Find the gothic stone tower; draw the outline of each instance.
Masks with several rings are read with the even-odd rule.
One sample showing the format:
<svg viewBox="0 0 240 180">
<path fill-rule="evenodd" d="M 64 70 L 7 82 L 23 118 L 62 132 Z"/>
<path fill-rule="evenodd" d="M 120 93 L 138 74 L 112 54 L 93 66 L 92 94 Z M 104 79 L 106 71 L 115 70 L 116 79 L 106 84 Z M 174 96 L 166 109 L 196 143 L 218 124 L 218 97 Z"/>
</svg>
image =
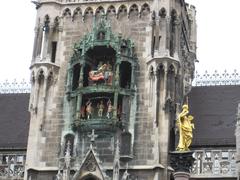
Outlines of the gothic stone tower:
<svg viewBox="0 0 240 180">
<path fill-rule="evenodd" d="M 170 179 L 171 169 L 169 165 L 169 151 L 174 150 L 175 142 L 175 116 L 191 88 L 191 83 L 193 76 L 196 47 L 196 37 L 195 8 L 186 4 L 183 0 L 107 0 L 103 1 L 93 0 L 40 0 L 37 4 L 36 32 L 31 66 L 32 90 L 30 100 L 29 109 L 31 116 L 26 165 L 25 179 L 43 179 L 47 180 L 60 179 L 88 180 L 93 179 L 124 179 L 165 180 Z"/>
</svg>

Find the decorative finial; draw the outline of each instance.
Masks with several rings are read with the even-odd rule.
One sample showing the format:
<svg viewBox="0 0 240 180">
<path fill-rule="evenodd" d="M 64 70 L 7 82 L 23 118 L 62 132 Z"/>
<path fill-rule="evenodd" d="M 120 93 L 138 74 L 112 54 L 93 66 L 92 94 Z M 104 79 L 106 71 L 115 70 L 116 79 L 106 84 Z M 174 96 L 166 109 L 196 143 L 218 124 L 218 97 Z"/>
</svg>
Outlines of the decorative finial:
<svg viewBox="0 0 240 180">
<path fill-rule="evenodd" d="M 36 9 L 37 9 L 41 7 L 41 3 L 37 0 L 33 0 L 31 1 L 34 5 L 35 3 Z"/>
<path fill-rule="evenodd" d="M 117 137 L 116 143 L 116 147 L 114 161 L 113 175 L 113 179 L 119 179 L 119 174 L 120 164 L 119 160 L 120 158 L 120 148 L 119 150 L 120 143 L 118 138 Z"/>
<path fill-rule="evenodd" d="M 70 167 L 71 157 L 71 143 L 69 140 L 67 143 L 66 153 L 64 158 L 67 169 L 68 168 Z"/>
<path fill-rule="evenodd" d="M 58 172 L 56 176 L 56 180 L 62 180 L 62 174 L 60 170 L 58 170 Z"/>
<path fill-rule="evenodd" d="M 127 180 L 128 179 L 130 174 L 128 172 L 128 162 L 126 165 L 126 169 L 123 175 L 121 180 Z"/>
<path fill-rule="evenodd" d="M 95 143 L 95 138 L 96 138 L 99 136 L 95 134 L 95 130 L 93 129 L 92 128 L 92 133 L 89 135 L 88 136 L 90 139 L 91 144 L 90 145 L 91 150 L 93 147 L 94 141 Z"/>
</svg>

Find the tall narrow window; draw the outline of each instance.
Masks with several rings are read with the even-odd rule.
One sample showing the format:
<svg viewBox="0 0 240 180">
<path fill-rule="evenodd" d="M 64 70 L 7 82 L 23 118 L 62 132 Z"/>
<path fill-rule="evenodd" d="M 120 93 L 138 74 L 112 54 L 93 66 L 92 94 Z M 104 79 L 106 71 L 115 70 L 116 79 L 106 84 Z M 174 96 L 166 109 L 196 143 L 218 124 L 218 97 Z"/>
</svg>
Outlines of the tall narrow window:
<svg viewBox="0 0 240 180">
<path fill-rule="evenodd" d="M 149 90 L 149 106 L 152 106 L 153 97 L 154 93 L 154 70 L 152 66 L 150 67 L 149 76 L 150 83 Z"/>
<path fill-rule="evenodd" d="M 151 54 L 152 52 L 152 57 L 154 57 L 155 45 L 155 36 L 153 36 L 152 45 L 152 51 Z"/>
<path fill-rule="evenodd" d="M 54 63 L 55 63 L 56 55 L 57 46 L 57 42 L 55 41 L 52 42 L 52 47 L 51 58 L 51 62 Z"/>
<path fill-rule="evenodd" d="M 158 47 L 157 47 L 159 50 L 160 44 L 161 36 L 159 36 L 158 43 Z"/>
</svg>

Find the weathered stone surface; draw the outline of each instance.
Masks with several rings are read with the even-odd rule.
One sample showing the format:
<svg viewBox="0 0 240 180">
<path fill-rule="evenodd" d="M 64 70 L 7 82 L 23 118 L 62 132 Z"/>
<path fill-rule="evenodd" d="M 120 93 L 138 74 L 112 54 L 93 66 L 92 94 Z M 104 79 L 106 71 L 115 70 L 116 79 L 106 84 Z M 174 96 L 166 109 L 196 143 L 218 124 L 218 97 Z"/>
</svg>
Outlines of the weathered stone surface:
<svg viewBox="0 0 240 180">
<path fill-rule="evenodd" d="M 133 167 L 129 172 L 133 178 L 148 180 L 157 179 L 156 176 L 166 180 L 168 176 L 168 147 L 170 139 L 169 134 L 169 112 L 164 110 L 165 102 L 166 98 L 171 96 L 175 103 L 179 98 L 181 102 L 184 96 L 176 97 L 178 93 L 182 95 L 166 85 L 167 78 L 157 81 L 159 65 L 162 64 L 166 73 L 170 65 L 174 65 L 176 74 L 181 72 L 179 62 L 183 62 L 185 59 L 179 59 L 181 51 L 179 35 L 181 31 L 175 32 L 176 44 L 176 51 L 174 57 L 170 57 L 169 52 L 169 46 L 171 34 L 168 27 L 170 27 L 169 16 L 164 19 L 165 25 L 160 27 L 157 25 L 158 21 L 155 22 L 156 26 L 152 26 L 152 21 L 150 12 L 155 11 L 157 16 L 159 9 L 165 6 L 165 9 L 174 9 L 183 16 L 187 16 L 186 9 L 177 2 L 173 5 L 170 1 L 159 2 L 155 0 L 150 2 L 135 1 L 112 1 L 101 3 L 93 1 L 89 2 L 76 2 L 69 4 L 67 1 L 55 3 L 42 3 L 42 6 L 38 9 L 37 18 L 39 21 L 36 26 L 39 30 L 35 44 L 37 48 L 31 70 L 34 75 L 36 80 L 33 87 L 30 104 L 37 109 L 37 113 L 32 112 L 28 146 L 26 169 L 35 169 L 37 173 L 33 174 L 32 179 L 52 179 L 52 174 L 56 174 L 59 164 L 59 158 L 64 156 L 64 138 L 66 134 L 70 134 L 74 136 L 74 149 L 73 156 L 76 157 L 75 166 L 79 166 L 84 158 L 90 146 L 90 138 L 85 134 L 77 134 L 69 129 L 70 120 L 69 116 L 71 109 L 66 106 L 67 102 L 67 98 L 66 94 L 68 65 L 74 52 L 73 48 L 75 43 L 80 42 L 84 36 L 92 31 L 93 23 L 93 17 L 91 17 L 91 11 L 86 12 L 88 7 L 92 8 L 93 15 L 97 14 L 97 9 L 100 5 L 109 13 L 108 8 L 113 5 L 116 15 L 111 16 L 111 24 L 112 32 L 116 35 L 120 34 L 125 39 L 129 39 L 133 41 L 135 45 L 134 49 L 137 59 L 137 65 L 135 73 L 136 93 L 135 113 L 131 115 L 131 123 L 129 131 L 132 135 L 132 159 L 128 165 Z M 102 133 L 95 132 L 98 136 L 94 143 L 94 147 L 102 164 L 103 169 L 113 165 L 116 149 L 116 134 L 112 133 Z M 51 41 L 57 41 L 57 49 L 55 63 L 49 63 L 46 57 L 51 54 L 41 53 L 42 45 L 42 29 L 47 13 L 50 21 L 49 26 L 51 31 L 55 25 L 54 19 L 59 16 L 59 22 L 58 31 L 52 31 L 52 36 L 48 37 L 49 45 Z M 50 72 L 53 72 L 53 82 L 50 86 L 47 82 Z M 149 79 L 149 67 L 153 67 L 154 79 Z M 42 84 L 37 84 L 42 70 L 44 79 Z M 155 172 L 154 167 L 160 164 L 165 168 Z M 157 59 L 152 55 L 154 51 L 161 55 Z M 81 14 L 74 13 L 78 6 L 81 10 Z M 123 10 L 119 11 L 123 3 L 127 11 Z M 186 30 L 190 31 L 187 21 L 185 22 Z M 141 14 L 145 7 L 147 13 Z M 37 56 L 42 60 L 37 62 Z M 144 7 L 144 2 L 149 6 Z M 192 68 L 185 72 L 191 72 Z M 42 63 L 40 67 L 37 63 Z M 157 91 L 159 91 L 159 96 L 157 96 Z M 149 166 L 147 170 L 144 166 Z M 134 14 L 135 10 L 139 12 Z M 192 36 L 196 36 L 193 32 Z M 194 37 L 190 38 L 194 41 Z M 160 84 L 161 88 L 157 86 Z"/>
</svg>

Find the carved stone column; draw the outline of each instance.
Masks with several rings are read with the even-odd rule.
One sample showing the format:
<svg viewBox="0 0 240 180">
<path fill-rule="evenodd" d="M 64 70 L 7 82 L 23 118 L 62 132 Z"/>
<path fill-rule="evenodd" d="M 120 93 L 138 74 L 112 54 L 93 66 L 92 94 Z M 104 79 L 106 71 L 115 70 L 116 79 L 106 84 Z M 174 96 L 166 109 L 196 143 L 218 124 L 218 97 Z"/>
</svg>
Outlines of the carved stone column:
<svg viewBox="0 0 240 180">
<path fill-rule="evenodd" d="M 34 38 L 34 44 L 32 56 L 32 64 L 34 62 L 37 55 L 38 40 L 39 38 L 39 31 L 40 31 L 38 27 L 35 27 L 35 31 L 34 29 L 35 33 Z"/>
<path fill-rule="evenodd" d="M 42 45 L 43 31 L 42 27 L 40 25 L 37 30 L 38 36 L 37 34 L 38 38 L 37 36 L 36 49 L 36 57 L 40 57 L 41 53 Z"/>
<path fill-rule="evenodd" d="M 80 65 L 80 69 L 79 82 L 79 86 L 80 88 L 83 87 L 83 77 L 84 73 L 85 63 L 81 64 Z"/>
<path fill-rule="evenodd" d="M 48 27 L 47 25 L 43 27 L 43 34 L 42 41 L 41 54 L 40 56 L 42 61 L 44 60 L 45 62 L 47 55 L 48 46 L 49 38 L 49 32 L 50 34 L 49 29 L 49 25 Z"/>
<path fill-rule="evenodd" d="M 194 159 L 192 155 L 194 153 L 191 151 L 183 152 L 179 152 L 175 151 L 170 153 L 170 161 L 171 165 L 175 172 L 173 174 L 175 180 L 189 180 L 190 178 L 190 170 L 192 166 L 195 159 Z"/>
<path fill-rule="evenodd" d="M 131 71 L 132 69 L 131 74 L 131 87 L 129 88 L 134 89 L 135 83 L 134 72 L 135 74 L 135 65 L 132 64 L 131 67 L 132 68 Z"/>
<path fill-rule="evenodd" d="M 72 67 L 70 67 L 70 64 L 68 65 L 69 67 L 67 74 L 67 92 L 68 94 L 71 90 L 72 84 L 72 79 L 73 73 L 72 75 L 73 71 Z"/>
<path fill-rule="evenodd" d="M 46 57 L 47 57 L 49 62 L 51 62 L 52 47 L 53 36 L 54 32 L 53 26 L 51 25 L 49 29 L 48 38 L 48 40 L 46 45 L 47 45 L 46 49 L 47 53 L 46 51 Z"/>
<path fill-rule="evenodd" d="M 167 28 L 168 24 L 168 19 L 164 16 L 166 16 L 166 14 L 162 14 L 164 15 L 161 15 L 161 17 L 159 21 L 159 26 L 161 34 L 161 38 L 159 44 L 159 52 L 160 56 L 168 56 L 168 52 L 169 54 L 167 47 L 167 40 L 168 26 Z"/>
<path fill-rule="evenodd" d="M 76 113 L 75 118 L 78 119 L 80 118 L 80 110 L 82 102 L 82 94 L 80 94 L 82 93 L 78 94 L 77 99 L 76 112 L 75 110 Z"/>
<path fill-rule="evenodd" d="M 190 178 L 190 174 L 185 172 L 177 172 L 173 174 L 175 180 L 189 180 Z"/>
<path fill-rule="evenodd" d="M 116 65 L 116 70 L 114 79 L 115 81 L 115 86 L 119 86 L 119 82 L 120 74 L 119 75 L 120 69 L 120 65 L 118 62 Z"/>
</svg>

